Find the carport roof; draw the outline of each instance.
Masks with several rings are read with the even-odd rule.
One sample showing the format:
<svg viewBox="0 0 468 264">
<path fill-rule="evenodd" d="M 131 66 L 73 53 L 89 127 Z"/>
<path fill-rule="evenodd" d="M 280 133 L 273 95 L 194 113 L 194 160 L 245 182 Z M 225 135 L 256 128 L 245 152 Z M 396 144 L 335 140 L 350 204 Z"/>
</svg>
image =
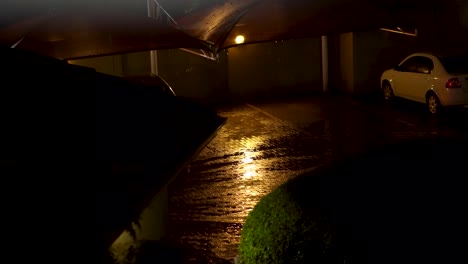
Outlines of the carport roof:
<svg viewBox="0 0 468 264">
<path fill-rule="evenodd" d="M 67 60 L 141 51 L 176 48 L 209 49 L 203 42 L 188 35 L 173 25 L 165 22 L 143 16 L 117 10 L 108 10 L 99 12 L 95 10 L 75 9 L 77 10 L 66 10 L 53 12 L 39 16 L 33 17 L 0 30 L 0 42 L 15 46 L 24 49 L 37 52 L 41 54 Z"/>
<path fill-rule="evenodd" d="M 337 33 L 378 29 L 382 27 L 405 26 L 415 26 L 422 15 L 427 15 L 427 11 L 433 11 L 434 5 L 440 0 L 425 1 L 423 5 L 421 0 L 404 1 L 398 0 L 279 0 L 226 0 L 222 1 L 210 0 L 159 0 L 160 5 L 170 14 L 183 30 L 192 36 L 212 44 L 215 51 L 235 45 L 235 38 L 239 35 L 243 35 L 246 43 L 251 43 L 311 37 Z"/>
<path fill-rule="evenodd" d="M 416 25 L 419 17 L 427 11 L 433 12 L 434 5 L 442 0 L 423 1 L 419 0 L 404 1 L 400 0 L 265 0 L 156 0 L 155 3 L 160 5 L 187 36 L 183 36 L 179 33 L 167 34 L 174 31 L 173 25 L 167 23 L 151 32 L 150 26 L 146 28 L 154 38 L 141 38 L 137 41 L 131 41 L 132 35 L 124 36 L 129 39 L 116 47 L 110 46 L 81 53 L 89 57 L 117 53 L 123 53 L 138 50 L 177 48 L 192 48 L 197 45 L 188 39 L 193 38 L 200 40 L 203 44 L 208 43 L 210 49 L 214 52 L 236 45 L 234 40 L 237 35 L 243 35 L 245 40 L 244 44 L 301 38 L 347 32 L 377 29 L 381 27 Z M 4 19 L 0 21 L 0 41 L 5 42 L 5 27 L 1 28 L 2 24 L 14 24 L 24 18 L 52 9 L 59 13 L 62 8 L 70 9 L 70 3 L 65 4 L 61 1 L 45 0 L 32 7 L 28 5 L 19 5 L 18 0 L 8 6 L 9 0 L 4 0 L 0 13 Z M 92 1 L 101 4 L 92 4 L 90 0 L 74 3 L 74 5 L 98 12 L 108 13 L 110 7 L 123 13 L 134 9 L 135 1 L 124 0 Z M 115 21 L 115 25 L 106 29 L 108 33 L 122 32 L 125 28 L 129 32 L 136 28 L 138 22 L 122 23 Z M 69 32 L 68 37 L 98 34 L 95 29 L 99 26 L 89 27 L 87 32 Z M 71 25 L 58 20 L 50 23 L 59 23 L 51 26 L 57 28 L 66 28 Z M 82 39 L 79 46 L 93 46 L 93 38 Z M 59 56 L 64 58 L 77 57 L 76 45 L 71 50 L 75 49 L 74 56 L 63 54 Z M 67 46 L 61 46 L 62 52 L 66 54 Z M 101 1 L 109 4 L 103 10 Z M 109 23 L 109 20 L 103 19 L 101 23 Z M 156 41 L 158 35 L 165 36 Z M 24 0 L 20 3 L 25 3 L 33 0 Z M 47 54 L 52 52 L 44 50 Z"/>
</svg>

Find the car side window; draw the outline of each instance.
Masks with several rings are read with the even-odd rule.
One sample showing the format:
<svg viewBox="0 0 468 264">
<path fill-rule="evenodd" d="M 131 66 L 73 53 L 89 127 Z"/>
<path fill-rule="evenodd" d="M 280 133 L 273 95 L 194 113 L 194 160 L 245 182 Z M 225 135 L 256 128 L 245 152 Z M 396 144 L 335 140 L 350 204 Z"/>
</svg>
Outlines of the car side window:
<svg viewBox="0 0 468 264">
<path fill-rule="evenodd" d="M 421 56 L 414 56 L 405 61 L 403 64 L 401 64 L 399 68 L 403 71 L 408 72 L 420 73 L 429 74 L 433 70 L 434 66 L 433 62 L 430 58 Z"/>
<path fill-rule="evenodd" d="M 412 57 L 402 63 L 399 67 L 400 70 L 406 72 L 414 72 L 416 71 L 417 63 L 417 59 L 416 57 Z"/>
<path fill-rule="evenodd" d="M 416 72 L 420 73 L 429 74 L 430 74 L 434 67 L 433 61 L 430 58 L 421 56 L 419 57 L 417 57 L 417 63 Z"/>
</svg>

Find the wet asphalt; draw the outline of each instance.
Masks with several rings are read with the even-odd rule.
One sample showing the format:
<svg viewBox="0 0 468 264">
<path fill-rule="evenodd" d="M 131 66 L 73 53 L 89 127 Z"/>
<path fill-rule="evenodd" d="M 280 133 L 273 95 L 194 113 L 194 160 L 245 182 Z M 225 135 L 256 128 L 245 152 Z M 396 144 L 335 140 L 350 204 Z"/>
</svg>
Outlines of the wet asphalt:
<svg viewBox="0 0 468 264">
<path fill-rule="evenodd" d="M 227 118 L 227 122 L 220 130 L 215 137 L 171 186 L 169 192 L 169 227 L 167 240 L 175 249 L 170 257 L 175 258 L 171 263 L 233 263 L 236 256 L 242 227 L 246 217 L 260 199 L 290 178 L 314 169 L 335 159 L 340 159 L 371 148 L 403 139 L 434 135 L 468 138 L 468 109 L 457 108 L 446 112 L 443 116 L 433 117 L 425 113 L 423 105 L 398 100 L 393 106 L 386 105 L 376 98 L 364 99 L 352 99 L 341 96 L 316 96 L 264 101 L 253 101 L 216 107 L 218 114 Z"/>
</svg>

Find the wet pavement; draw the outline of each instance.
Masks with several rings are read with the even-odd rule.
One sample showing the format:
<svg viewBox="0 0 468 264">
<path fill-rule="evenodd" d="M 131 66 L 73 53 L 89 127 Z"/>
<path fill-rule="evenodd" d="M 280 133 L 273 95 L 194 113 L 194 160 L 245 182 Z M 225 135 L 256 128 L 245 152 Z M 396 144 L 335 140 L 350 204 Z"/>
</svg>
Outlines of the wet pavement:
<svg viewBox="0 0 468 264">
<path fill-rule="evenodd" d="M 318 96 L 314 97 L 284 99 L 280 101 L 249 102 L 241 104 L 218 107 L 218 114 L 229 119 L 213 140 L 190 165 L 189 169 L 172 184 L 169 191 L 169 222 L 168 241 L 179 249 L 177 253 L 181 263 L 234 263 L 243 223 L 247 215 L 261 198 L 290 178 L 318 167 L 332 160 L 348 156 L 361 151 L 400 139 L 433 135 L 446 135 L 456 137 L 468 137 L 468 109 L 451 110 L 445 117 L 433 118 L 426 115 L 420 105 L 400 101 L 393 107 L 384 106 L 377 100 L 352 100 L 344 97 L 332 96 Z"/>
</svg>

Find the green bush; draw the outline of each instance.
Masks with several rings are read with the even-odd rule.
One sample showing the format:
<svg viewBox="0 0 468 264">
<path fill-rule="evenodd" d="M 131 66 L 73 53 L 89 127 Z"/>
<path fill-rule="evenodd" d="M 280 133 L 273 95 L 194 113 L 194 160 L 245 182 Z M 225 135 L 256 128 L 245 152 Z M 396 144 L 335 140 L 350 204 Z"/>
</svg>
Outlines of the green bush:
<svg viewBox="0 0 468 264">
<path fill-rule="evenodd" d="M 467 235 L 460 230 L 466 230 L 467 216 L 461 208 L 465 208 L 468 197 L 466 181 L 466 162 L 468 158 L 468 142 L 464 140 L 456 140 L 439 137 L 408 140 L 380 147 L 368 152 L 360 153 L 299 176 L 285 183 L 263 198 L 249 214 L 242 231 L 239 252 L 239 264 L 288 263 L 326 263 L 392 264 L 397 263 L 448 263 L 447 258 L 462 259 L 467 249 L 454 241 Z"/>
<path fill-rule="evenodd" d="M 300 188 L 301 182 L 297 180 L 288 182 L 279 187 L 263 198 L 249 214 L 243 227 L 239 252 L 239 263 L 243 264 L 282 263 L 329 263 L 334 256 L 333 249 L 334 233 L 332 225 L 320 210 L 318 203 L 313 201 L 319 201 L 310 196 L 319 193 L 312 190 L 313 185 L 307 184 L 306 188 Z"/>
</svg>

